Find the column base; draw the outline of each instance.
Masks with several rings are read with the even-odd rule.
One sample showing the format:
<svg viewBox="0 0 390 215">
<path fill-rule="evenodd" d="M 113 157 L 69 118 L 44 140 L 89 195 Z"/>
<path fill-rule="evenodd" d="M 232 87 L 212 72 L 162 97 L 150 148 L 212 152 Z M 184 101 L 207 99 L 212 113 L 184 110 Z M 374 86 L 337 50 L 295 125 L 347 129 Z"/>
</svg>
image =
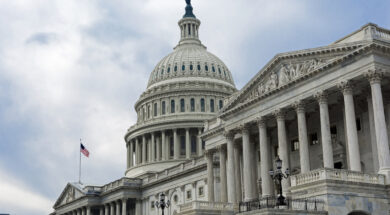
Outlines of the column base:
<svg viewBox="0 0 390 215">
<path fill-rule="evenodd" d="M 384 168 L 380 168 L 380 171 L 379 169 L 378 174 L 385 175 L 385 183 L 386 185 L 390 184 L 390 167 L 386 167 Z"/>
</svg>

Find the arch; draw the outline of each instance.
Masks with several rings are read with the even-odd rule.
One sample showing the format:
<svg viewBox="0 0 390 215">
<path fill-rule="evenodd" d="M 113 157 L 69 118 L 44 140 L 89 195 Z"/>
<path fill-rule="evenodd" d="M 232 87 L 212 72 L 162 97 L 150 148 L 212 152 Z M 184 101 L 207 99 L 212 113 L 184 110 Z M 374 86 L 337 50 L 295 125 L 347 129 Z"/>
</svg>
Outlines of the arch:
<svg viewBox="0 0 390 215">
<path fill-rule="evenodd" d="M 370 213 L 363 211 L 353 211 L 349 213 L 347 214 L 349 215 L 370 215 Z"/>
</svg>

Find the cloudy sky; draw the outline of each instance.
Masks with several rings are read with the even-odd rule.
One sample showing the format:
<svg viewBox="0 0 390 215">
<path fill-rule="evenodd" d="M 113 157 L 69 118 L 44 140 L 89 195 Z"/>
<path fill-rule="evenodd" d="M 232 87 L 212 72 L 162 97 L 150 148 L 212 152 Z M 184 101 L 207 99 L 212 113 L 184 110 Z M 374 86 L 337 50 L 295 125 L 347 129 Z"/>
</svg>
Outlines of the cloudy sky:
<svg viewBox="0 0 390 215">
<path fill-rule="evenodd" d="M 123 137 L 127 128 L 135 122 L 136 116 L 132 106 L 146 87 L 149 75 L 159 60 L 171 51 L 179 39 L 178 21 L 184 13 L 185 0 L 0 0 L 0 213 L 23 215 L 48 214 L 67 182 L 77 181 L 78 172 L 79 140 L 80 136 L 91 154 L 89 159 L 83 159 L 83 170 L 82 181 L 88 184 L 101 185 L 122 177 L 125 169 L 125 144 Z M 239 89 L 249 80 L 277 53 L 326 45 L 358 29 L 369 21 L 390 29 L 390 1 L 362 0 L 296 0 L 229 0 L 193 0 L 194 13 L 201 21 L 200 38 L 210 51 L 220 57 L 230 69 Z"/>
</svg>

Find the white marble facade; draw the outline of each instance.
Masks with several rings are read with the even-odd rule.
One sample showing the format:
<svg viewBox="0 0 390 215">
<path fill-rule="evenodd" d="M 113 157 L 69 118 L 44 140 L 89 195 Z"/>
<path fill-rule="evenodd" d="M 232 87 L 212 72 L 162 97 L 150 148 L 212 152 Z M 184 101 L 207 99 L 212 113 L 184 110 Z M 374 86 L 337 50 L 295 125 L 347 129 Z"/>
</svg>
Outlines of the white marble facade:
<svg viewBox="0 0 390 215">
<path fill-rule="evenodd" d="M 173 52 L 162 59 L 151 74 L 147 88 L 136 103 L 135 108 L 138 115 L 137 123 L 129 128 L 125 135 L 127 163 L 124 177 L 103 186 L 86 186 L 71 182 L 67 185 L 55 204 L 53 214 L 90 215 L 145 215 L 162 213 L 153 204 L 158 198 L 160 193 L 165 193 L 172 204 L 164 214 L 222 214 L 237 214 L 237 203 L 276 195 L 275 187 L 268 171 L 274 167 L 274 161 L 277 155 L 283 160 L 283 171 L 288 167 L 293 175 L 282 183 L 284 194 L 292 198 L 316 198 L 325 201 L 325 214 L 334 215 L 357 213 L 364 214 L 389 214 L 388 194 L 390 181 L 390 163 L 389 142 L 390 120 L 390 31 L 373 24 L 368 24 L 349 35 L 327 46 L 279 54 L 272 59 L 241 90 L 237 91 L 230 72 L 224 63 L 208 51 L 199 39 L 200 21 L 193 15 L 190 3 L 186 8 L 186 14 L 179 22 L 181 39 Z"/>
</svg>

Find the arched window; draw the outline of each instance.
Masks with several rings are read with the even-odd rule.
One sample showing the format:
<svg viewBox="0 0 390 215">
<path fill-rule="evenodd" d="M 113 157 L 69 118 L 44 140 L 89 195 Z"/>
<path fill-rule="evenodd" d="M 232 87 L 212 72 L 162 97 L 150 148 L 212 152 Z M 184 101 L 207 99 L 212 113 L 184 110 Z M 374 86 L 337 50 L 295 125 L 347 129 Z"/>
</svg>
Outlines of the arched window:
<svg viewBox="0 0 390 215">
<path fill-rule="evenodd" d="M 191 98 L 190 102 L 191 108 L 191 112 L 194 112 L 195 110 L 195 99 L 193 98 Z"/>
<path fill-rule="evenodd" d="M 200 101 L 201 105 L 201 112 L 205 112 L 205 101 L 203 97 Z"/>
<path fill-rule="evenodd" d="M 185 112 L 185 101 L 186 100 L 182 99 L 180 101 L 180 110 L 181 112 Z"/>
<path fill-rule="evenodd" d="M 212 112 L 216 111 L 214 109 L 214 99 L 210 99 L 210 111 Z"/>
<path fill-rule="evenodd" d="M 182 71 L 186 70 L 185 69 L 185 65 L 183 63 L 182 67 Z"/>
<path fill-rule="evenodd" d="M 157 114 L 157 103 L 154 103 L 154 115 L 156 118 Z"/>
<path fill-rule="evenodd" d="M 201 69 L 201 67 L 199 63 L 197 66 L 197 70 L 200 71 Z"/>
<path fill-rule="evenodd" d="M 196 140 L 197 142 L 196 138 L 198 137 L 194 136 L 191 136 L 191 154 L 196 154 Z"/>
<path fill-rule="evenodd" d="M 185 149 L 186 143 L 185 136 L 180 136 L 180 155 L 185 155 L 186 153 L 186 147 Z"/>
<path fill-rule="evenodd" d="M 176 73 L 177 69 L 177 65 L 175 65 L 174 70 Z"/>
<path fill-rule="evenodd" d="M 171 100 L 171 113 L 175 113 L 175 101 L 173 100 Z"/>
<path fill-rule="evenodd" d="M 205 65 L 205 70 L 208 71 L 208 67 L 209 66 Z"/>
<path fill-rule="evenodd" d="M 147 117 L 149 120 L 150 116 L 150 105 L 148 105 L 147 108 Z"/>
<path fill-rule="evenodd" d="M 215 72 L 215 68 L 216 67 L 212 66 L 212 71 Z"/>
<path fill-rule="evenodd" d="M 164 115 L 165 115 L 166 111 L 166 105 L 165 101 L 162 101 L 161 110 L 161 114 Z"/>
<path fill-rule="evenodd" d="M 191 63 L 190 65 L 190 69 L 192 72 L 193 68 L 193 65 Z"/>
<path fill-rule="evenodd" d="M 219 100 L 219 109 L 222 109 L 223 107 L 223 101 L 221 100 Z"/>
</svg>

